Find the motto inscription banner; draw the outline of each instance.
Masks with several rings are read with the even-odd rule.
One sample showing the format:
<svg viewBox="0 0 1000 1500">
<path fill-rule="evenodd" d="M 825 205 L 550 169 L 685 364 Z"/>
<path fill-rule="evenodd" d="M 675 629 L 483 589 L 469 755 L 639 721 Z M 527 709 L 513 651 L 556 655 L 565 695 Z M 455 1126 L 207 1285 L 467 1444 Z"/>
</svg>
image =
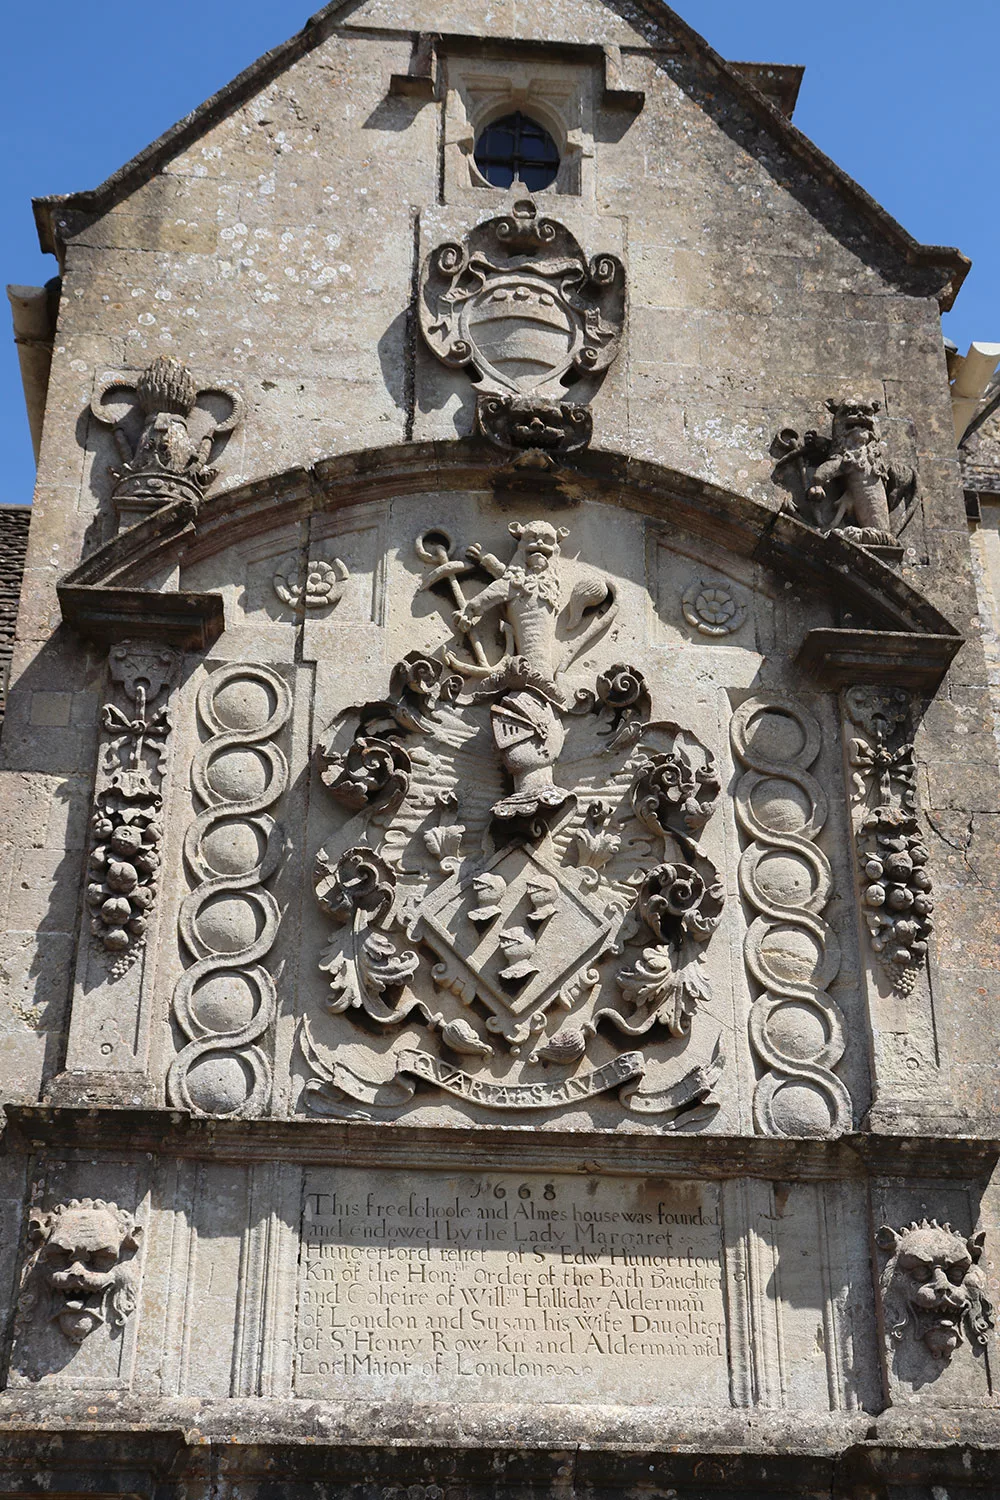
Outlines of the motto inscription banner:
<svg viewBox="0 0 1000 1500">
<path fill-rule="evenodd" d="M 391 1394 L 411 1401 L 454 1399 L 666 1404 L 670 1405 L 729 1404 L 725 1313 L 721 1263 L 721 1219 L 716 1189 L 664 1181 L 503 1174 L 372 1173 L 346 1169 L 307 1173 L 299 1277 L 296 1392 L 316 1398 Z"/>
</svg>

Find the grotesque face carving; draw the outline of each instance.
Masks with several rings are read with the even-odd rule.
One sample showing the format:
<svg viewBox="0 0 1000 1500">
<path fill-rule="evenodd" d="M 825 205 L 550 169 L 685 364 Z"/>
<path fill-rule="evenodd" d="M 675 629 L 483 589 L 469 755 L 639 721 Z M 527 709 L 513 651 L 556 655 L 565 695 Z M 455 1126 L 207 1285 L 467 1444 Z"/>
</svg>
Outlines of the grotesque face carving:
<svg viewBox="0 0 1000 1500">
<path fill-rule="evenodd" d="M 568 528 L 557 528 L 546 522 L 537 521 L 523 525 L 513 522 L 508 529 L 519 542 L 512 565 L 520 564 L 530 573 L 546 572 L 560 557 L 560 541 L 568 535 Z"/>
<path fill-rule="evenodd" d="M 51 1302 L 51 1315 L 69 1340 L 78 1344 L 99 1325 L 108 1321 L 120 1327 L 135 1307 L 135 1290 L 130 1259 L 137 1249 L 143 1232 L 132 1215 L 103 1200 L 75 1200 L 46 1212 L 32 1210 L 29 1234 L 35 1250 L 29 1271 L 40 1278 Z"/>
<path fill-rule="evenodd" d="M 832 415 L 832 451 L 836 453 L 859 448 L 879 440 L 879 432 L 877 415 L 881 409 L 881 403 L 867 401 L 859 397 L 851 397 L 841 402 L 829 401 L 826 406 Z"/>
<path fill-rule="evenodd" d="M 947 1224 L 924 1220 L 910 1224 L 899 1232 L 884 1225 L 877 1236 L 878 1246 L 890 1254 L 882 1278 L 887 1327 L 895 1340 L 902 1339 L 908 1321 L 912 1319 L 916 1336 L 922 1340 L 934 1358 L 947 1361 L 968 1333 L 972 1345 L 985 1345 L 989 1328 L 993 1326 L 993 1309 L 986 1295 L 986 1279 L 979 1267 L 985 1237 L 982 1231 L 965 1240 Z"/>
</svg>

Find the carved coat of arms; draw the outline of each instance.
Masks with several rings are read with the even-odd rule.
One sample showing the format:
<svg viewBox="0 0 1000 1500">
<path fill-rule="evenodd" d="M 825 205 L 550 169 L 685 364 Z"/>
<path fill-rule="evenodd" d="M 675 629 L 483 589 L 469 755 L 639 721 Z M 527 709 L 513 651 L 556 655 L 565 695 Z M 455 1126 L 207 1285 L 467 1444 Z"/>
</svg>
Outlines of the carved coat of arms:
<svg viewBox="0 0 1000 1500">
<path fill-rule="evenodd" d="M 316 857 L 316 892 L 333 925 L 320 965 L 327 982 L 324 1007 L 305 1016 L 300 1041 L 311 1071 L 304 1102 L 316 1112 L 391 1117 L 410 1103 L 419 1087 L 445 1091 L 485 1110 L 561 1110 L 615 1089 L 627 1111 L 664 1118 L 704 1118 L 714 1106 L 712 1087 L 722 1066 L 721 1046 L 695 1066 L 686 1060 L 693 1018 L 709 996 L 702 955 L 721 917 L 724 891 L 698 840 L 721 791 L 712 754 L 678 723 L 652 718 L 649 692 L 639 669 L 618 663 L 590 680 L 572 668 L 583 650 L 607 630 L 618 609 L 614 584 L 593 568 L 561 557 L 565 529 L 539 521 L 510 525 L 514 553 L 506 562 L 473 545 L 457 558 L 443 533 L 426 533 L 415 544 L 428 569 L 421 586 L 444 598 L 456 638 L 437 658 L 413 652 L 392 669 L 386 698 L 350 709 L 332 724 L 318 747 L 321 776 L 330 793 L 350 814 L 337 843 Z"/>
</svg>

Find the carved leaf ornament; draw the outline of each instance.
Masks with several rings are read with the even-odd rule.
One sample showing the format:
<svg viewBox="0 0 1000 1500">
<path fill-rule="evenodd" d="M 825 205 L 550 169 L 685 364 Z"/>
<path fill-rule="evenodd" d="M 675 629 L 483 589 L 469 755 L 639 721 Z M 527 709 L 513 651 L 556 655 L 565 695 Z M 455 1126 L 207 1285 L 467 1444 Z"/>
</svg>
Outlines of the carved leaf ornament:
<svg viewBox="0 0 1000 1500">
<path fill-rule="evenodd" d="M 579 653 L 606 630 L 616 611 L 615 587 L 594 569 L 562 558 L 563 530 L 539 521 L 510 527 L 515 550 L 506 563 L 472 545 L 461 561 L 444 535 L 418 537 L 417 554 L 429 569 L 424 583 L 442 602 L 458 638 L 438 659 L 413 653 L 393 667 L 386 699 L 348 710 L 329 727 L 316 751 L 320 779 L 346 816 L 338 844 L 318 851 L 315 870 L 316 897 L 331 921 L 331 939 L 318 964 L 327 979 L 326 1001 L 305 1016 L 299 1039 L 309 1070 L 303 1105 L 324 1114 L 396 1118 L 422 1089 L 452 1095 L 483 1111 L 564 1111 L 615 1090 L 626 1111 L 659 1117 L 665 1127 L 709 1119 L 723 1059 L 701 957 L 721 918 L 724 896 L 716 871 L 697 842 L 721 791 L 713 757 L 694 735 L 672 722 L 652 719 L 650 694 L 640 670 L 623 663 L 589 679 L 572 671 Z"/>
</svg>

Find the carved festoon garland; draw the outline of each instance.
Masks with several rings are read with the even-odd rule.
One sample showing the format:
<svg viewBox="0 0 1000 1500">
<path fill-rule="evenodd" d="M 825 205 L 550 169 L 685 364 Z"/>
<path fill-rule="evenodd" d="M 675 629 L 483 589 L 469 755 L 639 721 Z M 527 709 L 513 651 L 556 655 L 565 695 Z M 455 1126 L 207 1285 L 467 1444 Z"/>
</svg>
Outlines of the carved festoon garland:
<svg viewBox="0 0 1000 1500">
<path fill-rule="evenodd" d="M 576 239 L 563 225 L 539 215 L 536 205 L 528 198 L 514 204 L 510 214 L 478 225 L 463 241 L 439 245 L 426 259 L 420 276 L 419 313 L 423 337 L 433 353 L 448 367 L 467 370 L 478 384 L 477 425 L 479 432 L 502 447 L 521 451 L 528 463 L 544 463 L 552 456 L 587 446 L 593 423 L 582 401 L 567 401 L 567 387 L 582 376 L 602 376 L 617 355 L 625 317 L 625 268 L 616 256 L 602 253 L 588 262 Z"/>
<path fill-rule="evenodd" d="M 927 868 L 929 853 L 921 834 L 916 808 L 916 786 L 912 739 L 909 730 L 910 700 L 903 689 L 857 688 L 848 689 L 843 695 L 847 716 L 864 734 L 850 739 L 849 751 L 856 791 L 855 826 L 863 911 L 873 950 L 898 989 L 909 990 L 926 958 L 933 925 L 932 882 Z"/>
<path fill-rule="evenodd" d="M 947 1223 L 924 1219 L 912 1222 L 900 1230 L 884 1224 L 876 1236 L 878 1245 L 888 1256 L 881 1278 L 884 1322 L 889 1339 L 900 1344 L 909 1330 L 914 1338 L 922 1341 L 935 1361 L 948 1362 L 967 1336 L 974 1349 L 984 1347 L 994 1323 L 994 1309 L 987 1295 L 987 1280 L 980 1265 L 986 1235 L 981 1231 L 965 1238 Z"/>
<path fill-rule="evenodd" d="M 825 532 L 837 529 L 850 540 L 869 546 L 893 546 L 918 498 L 916 474 L 910 469 L 894 466 L 887 455 L 878 417 L 882 403 L 855 396 L 842 401 L 828 400 L 826 406 L 833 420 L 829 437 L 810 430 L 802 437 L 792 428 L 783 429 L 774 440 L 771 451 L 777 461 L 774 479 L 790 491 L 793 508 L 807 524 Z"/>
<path fill-rule="evenodd" d="M 209 461 L 216 442 L 235 429 L 243 417 L 243 399 L 226 385 L 201 388 L 186 366 L 174 356 L 158 356 L 138 377 L 119 376 L 105 379 L 90 405 L 96 420 L 112 427 L 123 467 L 111 472 L 116 482 L 113 497 L 118 506 L 139 512 L 182 499 L 196 505 L 218 473 Z M 212 407 L 225 407 L 225 414 L 217 416 Z"/>
<path fill-rule="evenodd" d="M 176 985 L 173 1000 L 174 1017 L 185 1041 L 168 1072 L 167 1091 L 170 1102 L 203 1115 L 247 1118 L 263 1113 L 271 1094 L 271 1068 L 260 1041 L 273 1023 L 276 1005 L 275 983 L 262 961 L 274 943 L 282 915 L 277 901 L 263 885 L 277 868 L 284 846 L 284 833 L 268 811 L 288 788 L 288 764 L 275 740 L 291 714 L 291 694 L 281 676 L 269 667 L 236 663 L 217 669 L 199 691 L 197 712 L 209 736 L 194 757 L 191 780 L 204 809 L 186 831 L 185 861 L 198 883 L 181 907 L 180 934 L 194 960 Z"/>
<path fill-rule="evenodd" d="M 734 714 L 731 731 L 735 755 L 746 768 L 735 789 L 736 816 L 747 842 L 739 867 L 740 890 L 757 915 L 747 931 L 743 950 L 748 971 L 759 990 L 750 1014 L 750 1036 L 762 1073 L 754 1092 L 754 1116 L 757 1129 L 767 1135 L 826 1136 L 847 1132 L 852 1126 L 852 1103 L 847 1089 L 834 1071 L 845 1051 L 844 1017 L 827 991 L 840 969 L 840 950 L 836 935 L 821 915 L 833 892 L 832 868 L 816 841 L 827 819 L 828 798 L 810 770 L 822 749 L 819 724 L 800 704 L 780 694 L 749 698 Z"/>
<path fill-rule="evenodd" d="M 672 722 L 654 720 L 642 672 L 621 663 L 589 679 L 572 676 L 573 662 L 608 628 L 617 607 L 613 585 L 597 571 L 561 557 L 566 530 L 538 521 L 510 526 L 515 552 L 507 563 L 473 545 L 459 559 L 444 533 L 421 535 L 416 551 L 428 568 L 423 585 L 442 599 L 461 641 L 443 648 L 440 660 L 412 652 L 392 670 L 387 698 L 347 711 L 331 725 L 318 750 L 321 779 L 349 817 L 336 846 L 317 855 L 316 896 L 336 926 L 320 965 L 328 979 L 325 1015 L 307 1014 L 300 1039 L 311 1072 L 303 1102 L 317 1112 L 391 1117 L 409 1104 L 420 1081 L 488 1110 L 557 1110 L 615 1089 L 628 1110 L 693 1121 L 709 1115 L 722 1058 L 701 956 L 721 917 L 724 891 L 698 840 L 721 792 L 713 758 L 696 737 Z M 485 583 L 467 599 L 462 585 L 478 577 Z"/>
<path fill-rule="evenodd" d="M 113 1203 L 87 1198 L 72 1200 L 46 1211 L 31 1209 L 28 1231 L 29 1254 L 23 1269 L 17 1316 L 18 1332 L 30 1326 L 36 1317 L 56 1323 L 68 1342 L 78 1345 L 99 1326 L 122 1327 L 136 1306 L 136 1255 L 143 1233 L 134 1216 Z"/>
<path fill-rule="evenodd" d="M 87 894 L 92 935 L 107 955 L 111 978 L 124 974 L 144 942 L 155 898 L 161 855 L 164 768 L 171 725 L 168 702 L 152 706 L 175 685 L 180 658 L 172 650 L 139 642 L 114 645 L 109 654 L 109 672 L 124 704 L 106 702 L 101 711 L 102 736 L 95 789 Z"/>
</svg>

